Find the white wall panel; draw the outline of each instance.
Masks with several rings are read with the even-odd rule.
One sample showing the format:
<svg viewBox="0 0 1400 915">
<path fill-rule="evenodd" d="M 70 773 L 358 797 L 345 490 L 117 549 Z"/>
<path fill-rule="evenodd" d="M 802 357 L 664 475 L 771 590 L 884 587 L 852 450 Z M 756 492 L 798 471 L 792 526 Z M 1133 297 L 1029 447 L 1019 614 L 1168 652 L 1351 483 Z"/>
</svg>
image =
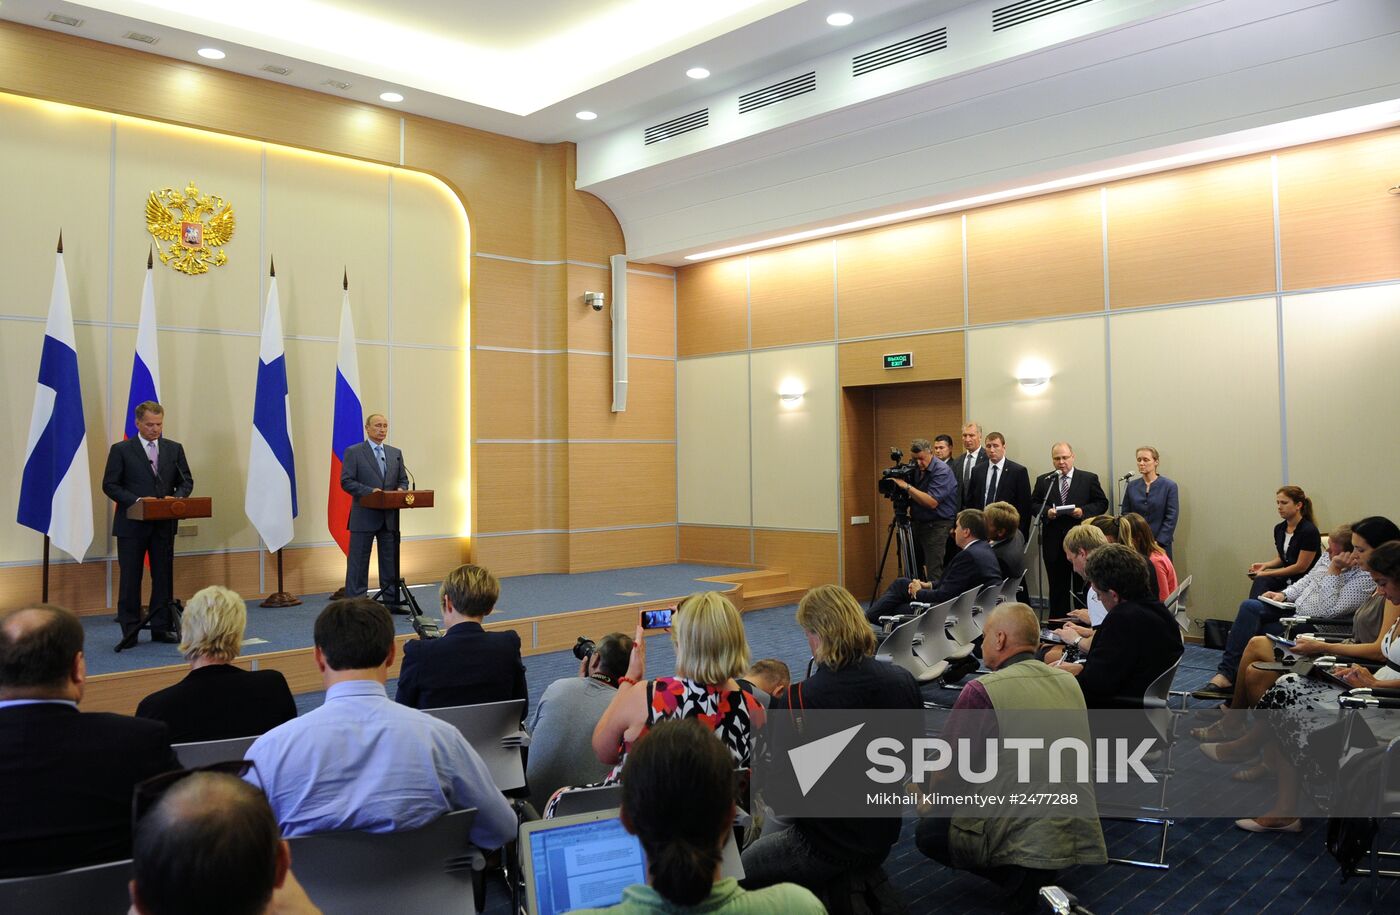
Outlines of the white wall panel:
<svg viewBox="0 0 1400 915">
<path fill-rule="evenodd" d="M 679 360 L 677 364 L 676 403 L 678 422 L 677 471 L 677 518 L 680 523 L 748 526 L 751 522 L 750 481 L 749 354 L 737 354 Z"/>
<path fill-rule="evenodd" d="M 753 482 L 754 526 L 833 532 L 837 529 L 837 480 L 838 446 L 836 354 L 834 345 L 755 351 L 752 358 Z M 793 403 L 783 402 L 779 392 L 791 384 L 806 391 L 802 399 Z"/>
<path fill-rule="evenodd" d="M 1374 514 L 1400 519 L 1400 489 L 1393 484 L 1397 457 L 1400 453 L 1400 430 L 1394 398 L 1400 390 L 1400 361 L 1395 347 L 1400 338 L 1400 284 L 1285 298 L 1284 327 L 1290 482 L 1300 485 L 1314 498 L 1320 521 L 1329 526 Z"/>
<path fill-rule="evenodd" d="M 1107 413 L 1104 318 L 1096 317 L 969 330 L 967 336 L 968 358 L 967 399 L 970 419 L 981 423 L 986 431 L 1000 431 L 1007 436 L 1008 457 L 1027 465 L 1033 478 L 1052 469 L 1049 454 L 1054 441 L 1069 440 L 1075 449 L 1077 467 L 1097 473 L 1107 486 Z M 1024 374 L 1049 377 L 1048 383 L 1038 392 L 1025 392 L 1016 380 Z"/>
<path fill-rule="evenodd" d="M 1192 615 L 1231 617 L 1250 587 L 1243 568 L 1272 556 L 1271 529 L 1278 522 L 1273 493 L 1283 481 L 1280 451 L 1276 317 L 1274 298 L 1185 308 L 1114 315 L 1111 322 L 1114 462 L 1118 476 L 1135 469 L 1135 448 L 1150 444 L 1162 453 L 1160 472 L 1178 483 L 1182 510 L 1173 552 L 1180 576 L 1193 574 Z"/>
</svg>

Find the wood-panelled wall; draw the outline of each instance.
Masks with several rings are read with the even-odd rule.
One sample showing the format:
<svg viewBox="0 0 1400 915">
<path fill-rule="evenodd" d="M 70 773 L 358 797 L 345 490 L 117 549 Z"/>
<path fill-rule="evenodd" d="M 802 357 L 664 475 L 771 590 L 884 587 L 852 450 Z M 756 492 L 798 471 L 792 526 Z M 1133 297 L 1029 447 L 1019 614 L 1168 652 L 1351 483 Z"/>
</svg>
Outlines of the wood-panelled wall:
<svg viewBox="0 0 1400 915">
<path fill-rule="evenodd" d="M 405 561 L 417 551 L 434 558 L 419 573 L 432 578 L 470 555 L 503 574 L 592 569 L 673 561 L 676 555 L 674 390 L 675 338 L 674 271 L 666 266 L 630 265 L 631 352 L 629 410 L 610 414 L 609 312 L 595 313 L 580 301 L 583 289 L 610 291 L 608 258 L 626 249 L 618 223 L 601 200 L 574 190 L 574 146 L 537 144 L 187 63 L 5 22 L 0 25 L 0 91 L 423 171 L 444 181 L 463 201 L 471 226 L 471 377 L 472 443 L 472 480 L 472 531 L 488 537 L 452 538 L 439 546 L 405 545 Z M 249 595 L 258 593 L 257 556 L 253 553 L 182 558 L 177 591 L 219 579 Z M 286 558 L 294 580 L 311 589 L 334 584 L 335 557 L 316 547 Z M 36 598 L 35 571 L 27 566 L 0 570 L 0 606 Z M 91 594 L 106 572 L 95 567 L 59 566 L 55 582 L 56 594 Z M 315 224 L 316 232 L 333 232 L 334 219 Z M 438 399 L 425 388 L 423 403 Z"/>
<path fill-rule="evenodd" d="M 980 327 L 1270 297 L 1284 304 L 1296 293 L 1400 280 L 1400 199 L 1386 192 L 1396 182 L 1400 129 L 1391 129 L 1084 188 L 680 268 L 677 278 L 678 353 L 681 359 L 835 341 L 839 351 L 841 439 L 841 524 L 846 582 L 860 592 L 871 563 L 852 553 L 872 550 L 873 527 L 850 526 L 851 515 L 872 514 L 866 487 L 876 469 L 866 443 L 875 435 L 874 400 L 880 385 L 964 380 L 966 337 Z M 719 559 L 736 555 L 741 537 L 683 526 L 682 556 Z M 1097 438 L 1115 441 L 1100 397 L 1099 406 L 1075 421 L 1096 426 Z M 1016 441 L 1011 455 L 1036 467 L 1045 462 L 1038 442 Z M 883 353 L 913 351 L 913 369 L 884 370 Z M 997 386 L 1014 385 L 1014 365 L 997 366 Z M 1212 604 L 1202 614 L 1229 616 L 1234 605 Z M 1093 357 L 1104 362 L 1102 332 Z M 1175 448 L 1201 447 L 1199 442 L 1177 441 Z M 1290 430 L 1292 448 L 1306 447 Z"/>
</svg>

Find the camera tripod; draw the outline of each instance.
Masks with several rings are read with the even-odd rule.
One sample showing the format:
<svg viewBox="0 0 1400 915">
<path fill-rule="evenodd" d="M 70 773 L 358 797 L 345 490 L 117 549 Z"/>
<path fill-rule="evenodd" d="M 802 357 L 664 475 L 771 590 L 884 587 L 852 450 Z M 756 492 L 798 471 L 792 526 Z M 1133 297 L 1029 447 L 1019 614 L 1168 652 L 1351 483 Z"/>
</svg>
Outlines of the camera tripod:
<svg viewBox="0 0 1400 915">
<path fill-rule="evenodd" d="M 892 542 L 897 542 L 897 558 L 899 573 L 897 577 L 918 578 L 918 567 L 908 501 L 906 496 L 902 501 L 892 501 L 894 516 L 890 523 L 880 561 L 875 577 L 870 600 L 872 604 L 880 597 L 880 585 Z"/>
</svg>

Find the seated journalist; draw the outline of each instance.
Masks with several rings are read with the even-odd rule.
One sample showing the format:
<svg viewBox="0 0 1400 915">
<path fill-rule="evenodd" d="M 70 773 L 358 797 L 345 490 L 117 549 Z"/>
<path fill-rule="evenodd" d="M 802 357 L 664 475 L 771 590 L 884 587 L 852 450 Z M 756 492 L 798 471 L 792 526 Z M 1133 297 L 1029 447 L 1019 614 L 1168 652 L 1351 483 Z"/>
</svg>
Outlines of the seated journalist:
<svg viewBox="0 0 1400 915">
<path fill-rule="evenodd" d="M 598 761 L 591 744 L 593 730 L 616 694 L 619 680 L 626 673 L 634 638 L 622 633 L 610 633 L 599 640 L 591 653 L 581 660 L 577 676 L 556 680 L 547 687 L 530 721 L 531 743 L 528 756 L 527 779 L 532 804 L 541 811 L 552 794 L 561 787 L 601 782 L 613 768 Z"/>
<path fill-rule="evenodd" d="M 223 915 L 319 915 L 320 911 L 311 901 L 290 870 L 291 854 L 264 795 L 256 788 L 228 773 L 193 771 L 158 777 L 139 786 L 134 828 L 133 877 L 130 883 L 132 911 L 136 915 L 183 915 L 194 911 Z"/>
<path fill-rule="evenodd" d="M 181 681 L 145 697 L 137 707 L 136 716 L 166 722 L 172 743 L 209 741 L 260 735 L 297 715 L 296 706 L 283 673 L 273 669 L 249 671 L 231 663 L 239 656 L 247 621 L 245 601 L 236 593 L 218 585 L 202 589 L 191 598 L 183 613 L 180 649 L 190 664 L 190 672 Z"/>
<path fill-rule="evenodd" d="M 127 858 L 131 850 L 131 799 L 134 786 L 154 775 L 179 768 L 163 723 L 107 713 L 83 713 L 78 710 L 86 682 L 83 627 L 73 613 L 50 605 L 11 611 L 0 616 L 0 878 L 47 873 Z"/>
<path fill-rule="evenodd" d="M 500 591 L 498 579 L 485 568 L 474 565 L 461 565 L 449 573 L 441 584 L 440 593 L 444 632 L 440 638 L 405 642 L 395 698 L 398 703 L 420 709 L 440 708 L 528 698 L 520 639 L 515 630 L 485 631 L 481 621 L 494 610 Z"/>
<path fill-rule="evenodd" d="M 1054 882 L 1058 871 L 1079 864 L 1106 864 L 1106 847 L 1098 819 L 1064 816 L 964 816 L 942 817 L 927 815 L 918 819 L 916 845 L 923 854 L 946 866 L 967 870 L 1006 888 L 1009 907 L 1020 910 L 1033 903 L 1040 887 Z M 963 737 L 980 746 L 988 739 L 1016 737 L 1006 729 L 1019 729 L 1031 723 L 1025 716 L 993 716 L 987 713 L 1048 711 L 1079 714 L 1056 716 L 1056 729 L 1073 724 L 1079 738 L 1087 744 L 1090 736 L 1084 698 L 1072 676 L 1035 658 L 1041 628 L 1035 612 L 1024 603 L 1003 603 L 989 613 L 984 623 L 983 661 L 992 672 L 970 682 L 961 690 L 941 736 L 954 745 Z M 1042 786 L 1015 784 L 1016 791 L 1055 790 L 1047 783 Z M 926 790 L 940 786 L 937 778 Z M 1014 764 L 1002 768 L 1010 773 Z"/>
<path fill-rule="evenodd" d="M 390 701 L 384 687 L 395 656 L 394 628 L 387 609 L 367 597 L 332 601 L 319 615 L 314 626 L 314 657 L 327 692 L 323 705 L 260 736 L 245 755 L 257 768 L 246 777 L 264 789 L 284 837 L 343 830 L 385 833 L 418 828 L 452 810 L 478 808 L 469 839 L 480 848 L 494 850 L 516 836 L 517 816 L 493 782 L 485 763 L 455 727 L 425 713 Z"/>
<path fill-rule="evenodd" d="M 993 548 L 986 542 L 988 533 L 983 511 L 968 509 L 958 513 L 953 533 L 959 550 L 948 565 L 942 578 L 935 582 L 923 582 L 916 579 L 897 578 L 882 596 L 871 605 L 865 616 L 873 624 L 878 624 L 881 617 L 907 613 L 909 603 L 913 601 L 935 605 L 956 597 L 970 589 L 1000 582 L 1003 577 Z"/>
<path fill-rule="evenodd" d="M 720 741 L 716 740 L 710 730 L 694 719 L 673 719 L 657 723 L 628 755 L 622 771 L 621 821 L 626 829 L 640 839 L 646 862 L 646 883 L 626 887 L 620 904 L 604 909 L 581 910 L 581 915 L 640 915 L 644 913 L 704 912 L 710 915 L 821 915 L 827 911 L 807 889 L 787 883 L 751 891 L 741 888 L 734 878 L 720 878 L 723 849 L 732 836 L 736 807 L 733 759 Z"/>
<path fill-rule="evenodd" d="M 1147 563 L 1132 546 L 1112 542 L 1088 554 L 1084 574 L 1108 613 L 1094 635 L 1093 649 L 1079 664 L 1059 660 L 1056 665 L 1077 677 L 1088 708 L 1139 708 L 1148 687 L 1181 657 L 1184 649 L 1179 625 L 1156 595 Z"/>
</svg>

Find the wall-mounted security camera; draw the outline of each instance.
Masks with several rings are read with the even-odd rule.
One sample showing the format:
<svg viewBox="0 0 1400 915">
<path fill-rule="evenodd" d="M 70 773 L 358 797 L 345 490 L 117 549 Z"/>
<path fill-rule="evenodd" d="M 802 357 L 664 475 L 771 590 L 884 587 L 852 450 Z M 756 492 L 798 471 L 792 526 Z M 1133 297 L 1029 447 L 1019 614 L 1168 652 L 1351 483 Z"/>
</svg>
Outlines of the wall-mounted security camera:
<svg viewBox="0 0 1400 915">
<path fill-rule="evenodd" d="M 589 305 L 595 311 L 602 311 L 605 304 L 605 294 L 602 292 L 585 292 L 583 297 L 585 304 Z"/>
</svg>

